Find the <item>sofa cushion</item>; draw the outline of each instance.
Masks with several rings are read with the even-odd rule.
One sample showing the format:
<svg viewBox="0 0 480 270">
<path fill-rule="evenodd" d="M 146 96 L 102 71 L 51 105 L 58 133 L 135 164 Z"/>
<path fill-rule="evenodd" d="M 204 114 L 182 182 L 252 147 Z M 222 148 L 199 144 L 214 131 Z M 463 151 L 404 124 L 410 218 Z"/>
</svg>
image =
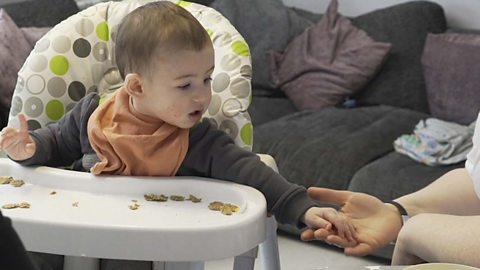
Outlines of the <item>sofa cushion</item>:
<svg viewBox="0 0 480 270">
<path fill-rule="evenodd" d="M 292 38 L 303 32 L 306 27 L 312 24 L 310 21 L 300 16 L 291 9 L 285 6 L 281 0 L 218 0 L 210 5 L 216 9 L 229 19 L 231 22 L 243 36 L 249 45 L 252 57 L 252 68 L 253 70 L 252 85 L 257 88 L 269 89 L 274 96 L 276 91 L 271 78 L 269 66 L 267 60 L 266 52 L 270 50 L 276 50 L 283 51 Z"/>
<path fill-rule="evenodd" d="M 433 167 L 422 164 L 413 160 L 408 157 L 395 152 L 391 152 L 383 157 L 376 160 L 365 166 L 355 174 L 348 188 L 349 190 L 371 194 L 384 201 L 388 201 L 421 189 L 447 172 L 453 169 L 464 167 L 464 161 L 454 165 Z"/>
<path fill-rule="evenodd" d="M 26 39 L 31 47 L 33 48 L 36 42 L 52 28 L 50 27 L 22 27 L 21 29 Z"/>
<path fill-rule="evenodd" d="M 393 150 L 393 141 L 402 134 L 411 132 L 418 121 L 428 115 L 414 111 L 386 106 L 372 106 L 349 109 L 329 107 L 317 112 L 304 111 L 295 113 L 256 127 L 254 134 L 254 151 L 260 153 L 266 153 L 271 155 L 275 158 L 281 174 L 291 181 L 306 186 L 320 186 L 346 190 L 353 175 L 363 166 Z"/>
<path fill-rule="evenodd" d="M 53 26 L 79 11 L 79 10 L 74 0 L 43 0 L 39 1 L 28 1 L 5 5 L 4 7 L 19 27 L 30 27 L 28 26 L 40 27 Z"/>
<path fill-rule="evenodd" d="M 444 34 L 429 34 L 426 42 L 422 59 L 423 68 L 430 110 L 434 117 L 463 124 L 469 124 L 475 120 L 480 109 L 480 35 L 470 34 L 446 33 Z"/>
<path fill-rule="evenodd" d="M 353 24 L 365 30 L 374 40 L 393 43 L 390 54 L 386 62 L 378 74 L 365 89 L 359 92 L 355 97 L 360 104 L 384 104 L 428 112 L 428 106 L 425 89 L 425 85 L 420 61 L 427 33 L 440 33 L 446 31 L 446 19 L 442 7 L 438 4 L 426 1 L 413 1 L 371 12 L 353 19 Z"/>
<path fill-rule="evenodd" d="M 276 87 L 280 87 L 293 102 L 299 110 L 319 110 L 325 107 L 336 105 L 355 92 L 361 89 L 377 72 L 386 58 L 391 44 L 373 41 L 364 31 L 352 25 L 351 21 L 337 12 L 338 4 L 337 0 L 332 0 L 327 11 L 321 20 L 307 29 L 301 34 L 293 39 L 283 52 L 271 52 L 270 57 L 272 77 Z"/>
<path fill-rule="evenodd" d="M 31 46 L 25 37 L 22 31 L 12 20 L 4 9 L 0 9 L 0 75 L 0 121 L 1 127 L 5 126 L 7 122 L 9 109 L 10 109 L 11 100 L 17 79 L 17 74 L 31 50 Z"/>
</svg>

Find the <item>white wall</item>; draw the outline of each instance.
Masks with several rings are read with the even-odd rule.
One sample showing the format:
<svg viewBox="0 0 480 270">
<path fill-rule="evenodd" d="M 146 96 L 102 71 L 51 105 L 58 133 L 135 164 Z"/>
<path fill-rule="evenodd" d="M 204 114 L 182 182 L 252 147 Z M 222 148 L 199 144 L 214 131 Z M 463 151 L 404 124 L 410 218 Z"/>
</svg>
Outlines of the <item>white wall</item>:
<svg viewBox="0 0 480 270">
<path fill-rule="evenodd" d="M 474 29 L 480 29 L 480 0 L 431 0 L 432 2 L 436 2 L 442 5 L 446 14 L 449 26 L 456 27 Z M 350 16 L 354 16 L 365 13 L 369 11 L 399 3 L 411 1 L 412 0 L 339 0 L 339 10 L 343 15 Z M 319 13 L 323 13 L 330 2 L 330 0 L 282 0 L 286 5 L 299 7 L 308 10 Z"/>
</svg>

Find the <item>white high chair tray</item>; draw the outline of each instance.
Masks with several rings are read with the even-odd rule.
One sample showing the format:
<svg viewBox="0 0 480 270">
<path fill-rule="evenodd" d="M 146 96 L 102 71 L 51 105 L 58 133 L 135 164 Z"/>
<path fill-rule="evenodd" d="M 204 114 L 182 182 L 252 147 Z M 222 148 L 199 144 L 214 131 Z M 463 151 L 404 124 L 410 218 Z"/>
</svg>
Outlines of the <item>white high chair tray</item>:
<svg viewBox="0 0 480 270">
<path fill-rule="evenodd" d="M 25 185 L 17 188 L 9 184 L 0 185 L 0 206 L 12 203 L 29 202 L 30 208 L 1 209 L 3 214 L 11 218 L 14 226 L 28 250 L 74 256 L 139 260 L 184 261 L 200 261 L 232 257 L 248 251 L 265 240 L 266 203 L 262 194 L 254 188 L 229 182 L 197 177 L 176 177 L 172 178 L 113 176 L 94 176 L 89 173 L 78 172 L 46 167 L 23 167 L 8 159 L 0 158 L 0 175 L 11 176 L 26 181 Z M 189 196 L 191 194 L 202 199 L 200 203 L 181 201 L 154 202 L 143 199 L 146 193 Z M 234 204 L 240 207 L 240 211 L 229 216 L 208 209 L 209 202 L 220 201 Z M 134 204 L 133 199 L 141 206 L 136 210 L 131 210 L 128 206 Z"/>
</svg>

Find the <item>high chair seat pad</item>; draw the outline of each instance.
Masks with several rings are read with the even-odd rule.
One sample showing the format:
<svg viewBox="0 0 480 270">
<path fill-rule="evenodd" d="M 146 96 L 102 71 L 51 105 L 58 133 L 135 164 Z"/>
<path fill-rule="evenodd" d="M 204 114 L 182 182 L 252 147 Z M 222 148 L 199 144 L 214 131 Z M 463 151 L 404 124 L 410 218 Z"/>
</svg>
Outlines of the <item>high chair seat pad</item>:
<svg viewBox="0 0 480 270">
<path fill-rule="evenodd" d="M 97 92 L 101 95 L 116 90 L 123 82 L 115 63 L 114 54 L 114 44 L 118 25 L 125 16 L 136 8 L 154 0 L 131 0 L 118 2 L 112 1 L 95 5 L 72 16 L 57 25 L 38 41 L 20 71 L 12 99 L 9 121 L 9 127 L 18 125 L 16 117 L 20 112 L 26 115 L 30 129 L 35 129 L 57 121 L 77 102 L 88 93 Z M 251 150 L 252 142 L 252 124 L 247 111 L 251 97 L 251 76 L 252 72 L 249 48 L 244 39 L 225 17 L 212 8 L 197 4 L 183 1 L 169 0 L 185 8 L 202 24 L 209 34 L 213 43 L 215 52 L 215 68 L 212 77 L 212 101 L 205 116 L 213 119 L 219 128 L 228 133 L 238 145 Z"/>
<path fill-rule="evenodd" d="M 4 215 L 12 218 L 13 224 L 27 249 L 33 251 L 78 256 L 140 260 L 181 261 L 201 261 L 228 258 L 245 252 L 265 241 L 266 203 L 262 194 L 253 188 L 228 182 L 196 177 L 158 178 L 154 177 L 97 176 L 87 173 L 44 167 L 23 167 L 8 159 L 0 158 L 0 174 L 25 181 L 24 186 L 16 187 L 9 184 L 0 185 L 0 206 L 25 202 L 30 203 L 30 208 L 1 209 Z M 146 201 L 144 194 L 156 194 L 184 196 L 188 198 L 190 194 L 202 199 L 198 204 L 190 201 L 174 201 L 170 199 L 166 202 Z M 213 201 L 235 204 L 241 209 L 229 216 L 217 211 L 210 210 L 208 206 Z M 138 209 L 134 210 L 130 209 L 136 202 Z"/>
</svg>

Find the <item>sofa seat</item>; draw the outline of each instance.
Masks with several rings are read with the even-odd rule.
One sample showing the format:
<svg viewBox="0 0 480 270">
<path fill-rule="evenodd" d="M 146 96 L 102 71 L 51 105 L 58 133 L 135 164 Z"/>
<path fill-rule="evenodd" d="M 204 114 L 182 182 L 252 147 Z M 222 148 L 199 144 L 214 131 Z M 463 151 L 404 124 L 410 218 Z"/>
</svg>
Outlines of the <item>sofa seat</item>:
<svg viewBox="0 0 480 270">
<path fill-rule="evenodd" d="M 394 152 L 392 152 L 366 165 L 357 172 L 352 179 L 348 188 L 349 190 L 367 193 L 375 196 L 384 201 L 392 200 L 390 198 L 397 198 L 420 189 L 424 187 L 449 171 L 454 169 L 464 167 L 464 162 L 459 163 L 447 166 L 426 166 L 404 155 Z"/>
<path fill-rule="evenodd" d="M 416 111 L 383 105 L 347 109 L 335 107 L 326 108 L 318 112 L 306 111 L 300 111 L 260 125 L 254 128 L 254 151 L 272 155 L 277 162 L 281 174 L 290 181 L 307 187 L 312 186 L 328 187 L 338 189 L 347 189 L 354 174 L 367 164 L 385 155 L 393 150 L 393 141 L 402 134 L 410 133 L 419 120 L 425 118 L 426 114 Z"/>
</svg>

